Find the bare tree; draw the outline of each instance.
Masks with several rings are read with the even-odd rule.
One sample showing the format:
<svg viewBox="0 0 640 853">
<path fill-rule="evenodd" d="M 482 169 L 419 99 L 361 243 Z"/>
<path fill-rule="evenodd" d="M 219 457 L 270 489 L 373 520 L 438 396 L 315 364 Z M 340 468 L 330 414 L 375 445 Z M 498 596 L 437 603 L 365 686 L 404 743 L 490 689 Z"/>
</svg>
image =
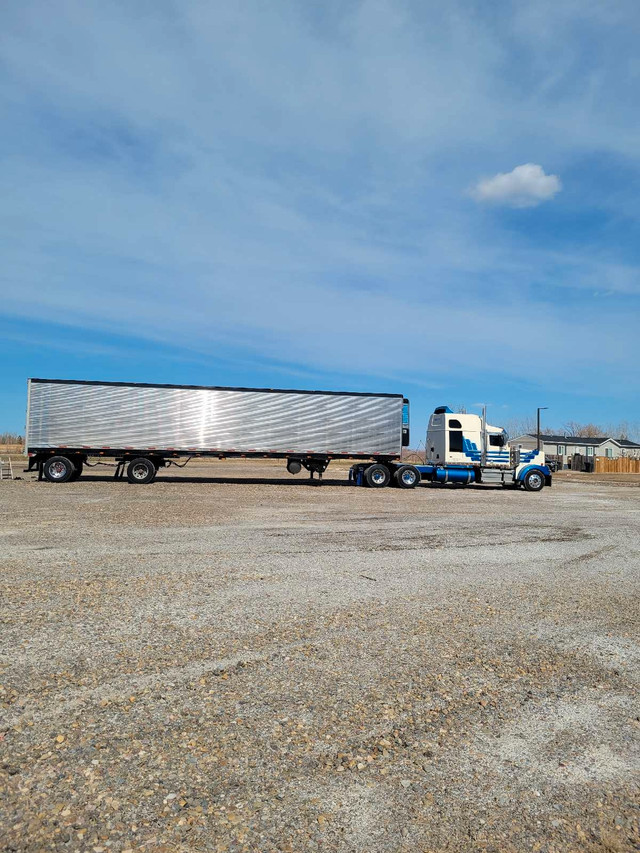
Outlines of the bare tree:
<svg viewBox="0 0 640 853">
<path fill-rule="evenodd" d="M 615 438 L 623 440 L 640 441 L 640 424 L 623 421 L 616 424 L 609 424 L 606 429 L 606 434 Z"/>
<path fill-rule="evenodd" d="M 0 444 L 5 445 L 11 445 L 20 444 L 24 441 L 23 436 L 16 433 L 10 432 L 4 432 L 0 434 Z"/>
<path fill-rule="evenodd" d="M 604 437 L 605 434 L 603 429 L 598 425 L 591 423 L 584 424 L 574 421 L 568 421 L 562 426 L 566 434 L 571 436 L 592 438 L 599 437 Z"/>
<path fill-rule="evenodd" d="M 535 417 L 516 417 L 510 419 L 504 423 L 504 426 L 511 438 L 512 438 L 522 435 L 536 435 L 537 426 Z M 550 432 L 549 428 L 544 430 L 541 426 L 541 432 Z"/>
</svg>

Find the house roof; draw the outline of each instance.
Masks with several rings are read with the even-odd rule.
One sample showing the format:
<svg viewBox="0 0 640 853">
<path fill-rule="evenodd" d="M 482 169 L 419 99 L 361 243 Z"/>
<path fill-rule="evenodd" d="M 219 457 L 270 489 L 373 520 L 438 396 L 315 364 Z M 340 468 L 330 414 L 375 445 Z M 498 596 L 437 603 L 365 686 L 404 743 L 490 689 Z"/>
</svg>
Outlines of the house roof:
<svg viewBox="0 0 640 853">
<path fill-rule="evenodd" d="M 579 445 L 596 447 L 608 441 L 612 441 L 623 447 L 631 449 L 640 449 L 640 444 L 626 439 L 618 439 L 606 436 L 589 437 L 552 434 L 546 434 L 540 433 L 540 440 L 545 443 L 577 446 Z M 536 439 L 536 434 L 530 433 L 525 435 L 529 438 Z M 510 440 L 510 443 L 524 437 L 524 435 Z"/>
<path fill-rule="evenodd" d="M 546 443 L 565 444 L 592 446 L 597 446 L 608 438 L 605 436 L 594 437 L 572 436 L 553 434 L 546 434 L 540 433 L 541 440 Z M 536 434 L 528 434 L 531 438 L 536 438 Z"/>
</svg>

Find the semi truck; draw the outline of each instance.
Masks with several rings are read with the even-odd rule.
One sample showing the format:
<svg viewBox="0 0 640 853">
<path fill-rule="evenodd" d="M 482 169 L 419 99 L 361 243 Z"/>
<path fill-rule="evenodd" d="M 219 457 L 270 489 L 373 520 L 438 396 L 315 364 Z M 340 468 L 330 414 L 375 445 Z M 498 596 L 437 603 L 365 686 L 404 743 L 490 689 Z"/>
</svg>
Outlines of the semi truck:
<svg viewBox="0 0 640 853">
<path fill-rule="evenodd" d="M 28 379 L 25 451 L 29 460 L 28 470 L 38 470 L 39 479 L 62 484 L 79 478 L 91 460 L 112 460 L 115 476 L 136 484 L 152 483 L 161 467 L 183 466 L 194 457 L 283 459 L 291 475 L 305 469 L 320 479 L 333 459 L 354 460 L 348 476 L 355 486 L 412 488 L 423 482 L 464 484 L 483 482 L 484 471 L 500 471 L 503 484 L 523 485 L 528 491 L 537 491 L 552 481 L 542 453 L 519 455 L 507 449 L 504 430 L 486 425 L 486 416 L 454 415 L 447 407 L 439 407 L 430 418 L 424 466 L 402 462 L 402 449 L 409 446 L 409 400 L 401 394 L 371 393 L 39 379 Z"/>
</svg>

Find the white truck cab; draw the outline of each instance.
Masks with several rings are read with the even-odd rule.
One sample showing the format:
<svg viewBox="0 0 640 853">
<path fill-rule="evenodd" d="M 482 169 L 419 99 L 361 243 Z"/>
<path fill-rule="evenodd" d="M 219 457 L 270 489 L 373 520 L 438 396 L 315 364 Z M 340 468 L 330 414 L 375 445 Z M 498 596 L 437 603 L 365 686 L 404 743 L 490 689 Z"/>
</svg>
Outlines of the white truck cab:
<svg viewBox="0 0 640 853">
<path fill-rule="evenodd" d="M 510 453 L 507 445 L 508 435 L 504 429 L 487 424 L 480 416 L 473 414 L 454 413 L 447 407 L 440 407 L 431 415 L 428 428 L 426 461 L 432 464 L 468 465 L 472 463 L 493 467 L 510 466 Z"/>
<path fill-rule="evenodd" d="M 437 482 L 451 482 L 463 484 L 482 481 L 482 472 L 492 470 L 502 472 L 501 477 L 503 484 L 510 482 L 529 491 L 539 491 L 546 485 L 551 486 L 551 473 L 545 462 L 543 451 L 512 449 L 508 447 L 508 435 L 504 429 L 487 423 L 485 410 L 481 415 L 453 412 L 447 405 L 436 408 L 430 417 L 426 443 L 425 466 L 417 466 L 421 474 L 421 478 Z"/>
</svg>

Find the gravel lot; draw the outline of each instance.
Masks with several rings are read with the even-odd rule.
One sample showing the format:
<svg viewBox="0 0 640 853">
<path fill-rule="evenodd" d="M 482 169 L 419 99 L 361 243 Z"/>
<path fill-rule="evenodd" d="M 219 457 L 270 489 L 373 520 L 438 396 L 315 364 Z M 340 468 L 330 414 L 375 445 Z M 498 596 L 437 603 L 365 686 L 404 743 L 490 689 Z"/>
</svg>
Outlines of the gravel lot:
<svg viewBox="0 0 640 853">
<path fill-rule="evenodd" d="M 0 484 L 3 638 L 2 802 L 5 850 L 168 851 L 367 851 L 623 851 L 640 849 L 638 830 L 638 591 L 640 488 L 630 485 L 559 480 L 539 495 L 487 487 L 422 487 L 413 492 L 345 487 L 338 466 L 319 488 L 268 463 L 200 463 L 141 487 L 110 480 L 107 472 L 62 486 L 25 480 Z"/>
</svg>

